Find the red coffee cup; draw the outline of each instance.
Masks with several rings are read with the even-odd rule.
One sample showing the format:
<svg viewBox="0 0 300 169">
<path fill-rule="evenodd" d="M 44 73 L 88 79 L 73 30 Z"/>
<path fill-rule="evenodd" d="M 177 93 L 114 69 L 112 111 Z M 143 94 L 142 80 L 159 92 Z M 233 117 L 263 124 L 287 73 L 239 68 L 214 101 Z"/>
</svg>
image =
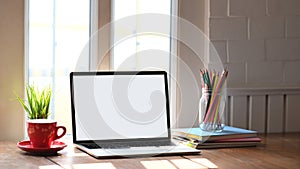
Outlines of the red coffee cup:
<svg viewBox="0 0 300 169">
<path fill-rule="evenodd" d="M 31 145 L 34 147 L 43 148 L 50 148 L 52 144 L 53 141 L 58 139 L 62 137 L 66 134 L 66 128 L 63 126 L 57 126 L 57 122 L 53 120 L 43 119 L 35 119 L 33 120 L 28 120 L 27 123 L 27 130 Z M 59 136 L 58 134 L 58 130 L 61 129 L 62 129 L 62 132 Z"/>
</svg>

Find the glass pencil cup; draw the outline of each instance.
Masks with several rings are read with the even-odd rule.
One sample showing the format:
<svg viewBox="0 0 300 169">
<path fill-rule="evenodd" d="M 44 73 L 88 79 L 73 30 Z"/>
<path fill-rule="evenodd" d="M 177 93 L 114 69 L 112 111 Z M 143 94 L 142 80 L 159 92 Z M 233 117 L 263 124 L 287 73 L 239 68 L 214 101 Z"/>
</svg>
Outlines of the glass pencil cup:
<svg viewBox="0 0 300 169">
<path fill-rule="evenodd" d="M 199 102 L 199 125 L 200 129 L 204 131 L 215 132 L 221 132 L 223 129 L 225 125 L 225 105 L 226 99 L 225 95 L 222 94 L 222 91 L 217 91 L 213 92 L 212 90 L 202 89 L 202 95 Z"/>
</svg>

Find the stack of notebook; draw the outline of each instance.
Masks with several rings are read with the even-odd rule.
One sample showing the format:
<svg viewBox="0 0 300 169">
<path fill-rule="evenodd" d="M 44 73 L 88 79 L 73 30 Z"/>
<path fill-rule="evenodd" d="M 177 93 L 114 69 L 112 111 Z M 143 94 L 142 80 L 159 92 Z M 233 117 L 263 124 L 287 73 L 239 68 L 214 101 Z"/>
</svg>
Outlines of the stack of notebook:
<svg viewBox="0 0 300 169">
<path fill-rule="evenodd" d="M 225 126 L 222 132 L 209 132 L 203 131 L 199 128 L 186 128 L 174 129 L 172 130 L 172 134 L 173 138 L 184 144 L 198 149 L 209 148 L 214 148 L 235 147 L 241 147 L 254 146 L 258 145 L 261 141 L 261 140 L 258 136 L 258 135 L 257 131 L 243 129 L 235 127 L 227 126 Z"/>
</svg>

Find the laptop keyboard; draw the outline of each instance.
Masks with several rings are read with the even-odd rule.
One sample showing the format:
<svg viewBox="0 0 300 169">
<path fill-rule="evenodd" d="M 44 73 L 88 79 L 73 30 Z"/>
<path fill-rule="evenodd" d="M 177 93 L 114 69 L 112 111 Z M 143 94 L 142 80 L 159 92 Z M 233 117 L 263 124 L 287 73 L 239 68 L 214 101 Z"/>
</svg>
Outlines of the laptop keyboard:
<svg viewBox="0 0 300 169">
<path fill-rule="evenodd" d="M 82 143 L 80 144 L 90 149 L 97 149 L 101 148 L 112 149 L 126 148 L 133 147 L 151 147 L 155 146 L 159 147 L 164 146 L 172 146 L 176 145 L 172 142 L 170 141 L 157 141 L 153 142 L 140 142 L 122 143 L 98 143 L 100 144 L 94 143 Z"/>
<path fill-rule="evenodd" d="M 83 143 L 79 144 L 90 149 L 96 149 L 101 148 L 100 145 L 99 145 L 95 143 Z"/>
</svg>

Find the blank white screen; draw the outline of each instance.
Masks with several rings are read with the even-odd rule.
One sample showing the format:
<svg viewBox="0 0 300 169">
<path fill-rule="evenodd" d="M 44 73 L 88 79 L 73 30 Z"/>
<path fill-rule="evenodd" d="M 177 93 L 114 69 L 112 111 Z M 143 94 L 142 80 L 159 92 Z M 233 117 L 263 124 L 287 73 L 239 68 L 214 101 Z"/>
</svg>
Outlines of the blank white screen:
<svg viewBox="0 0 300 169">
<path fill-rule="evenodd" d="M 86 140 L 99 140 L 122 139 L 149 138 L 168 137 L 165 87 L 163 75 L 98 75 L 90 76 L 80 75 L 78 76 L 74 75 L 73 79 L 76 132 L 77 141 Z"/>
</svg>

